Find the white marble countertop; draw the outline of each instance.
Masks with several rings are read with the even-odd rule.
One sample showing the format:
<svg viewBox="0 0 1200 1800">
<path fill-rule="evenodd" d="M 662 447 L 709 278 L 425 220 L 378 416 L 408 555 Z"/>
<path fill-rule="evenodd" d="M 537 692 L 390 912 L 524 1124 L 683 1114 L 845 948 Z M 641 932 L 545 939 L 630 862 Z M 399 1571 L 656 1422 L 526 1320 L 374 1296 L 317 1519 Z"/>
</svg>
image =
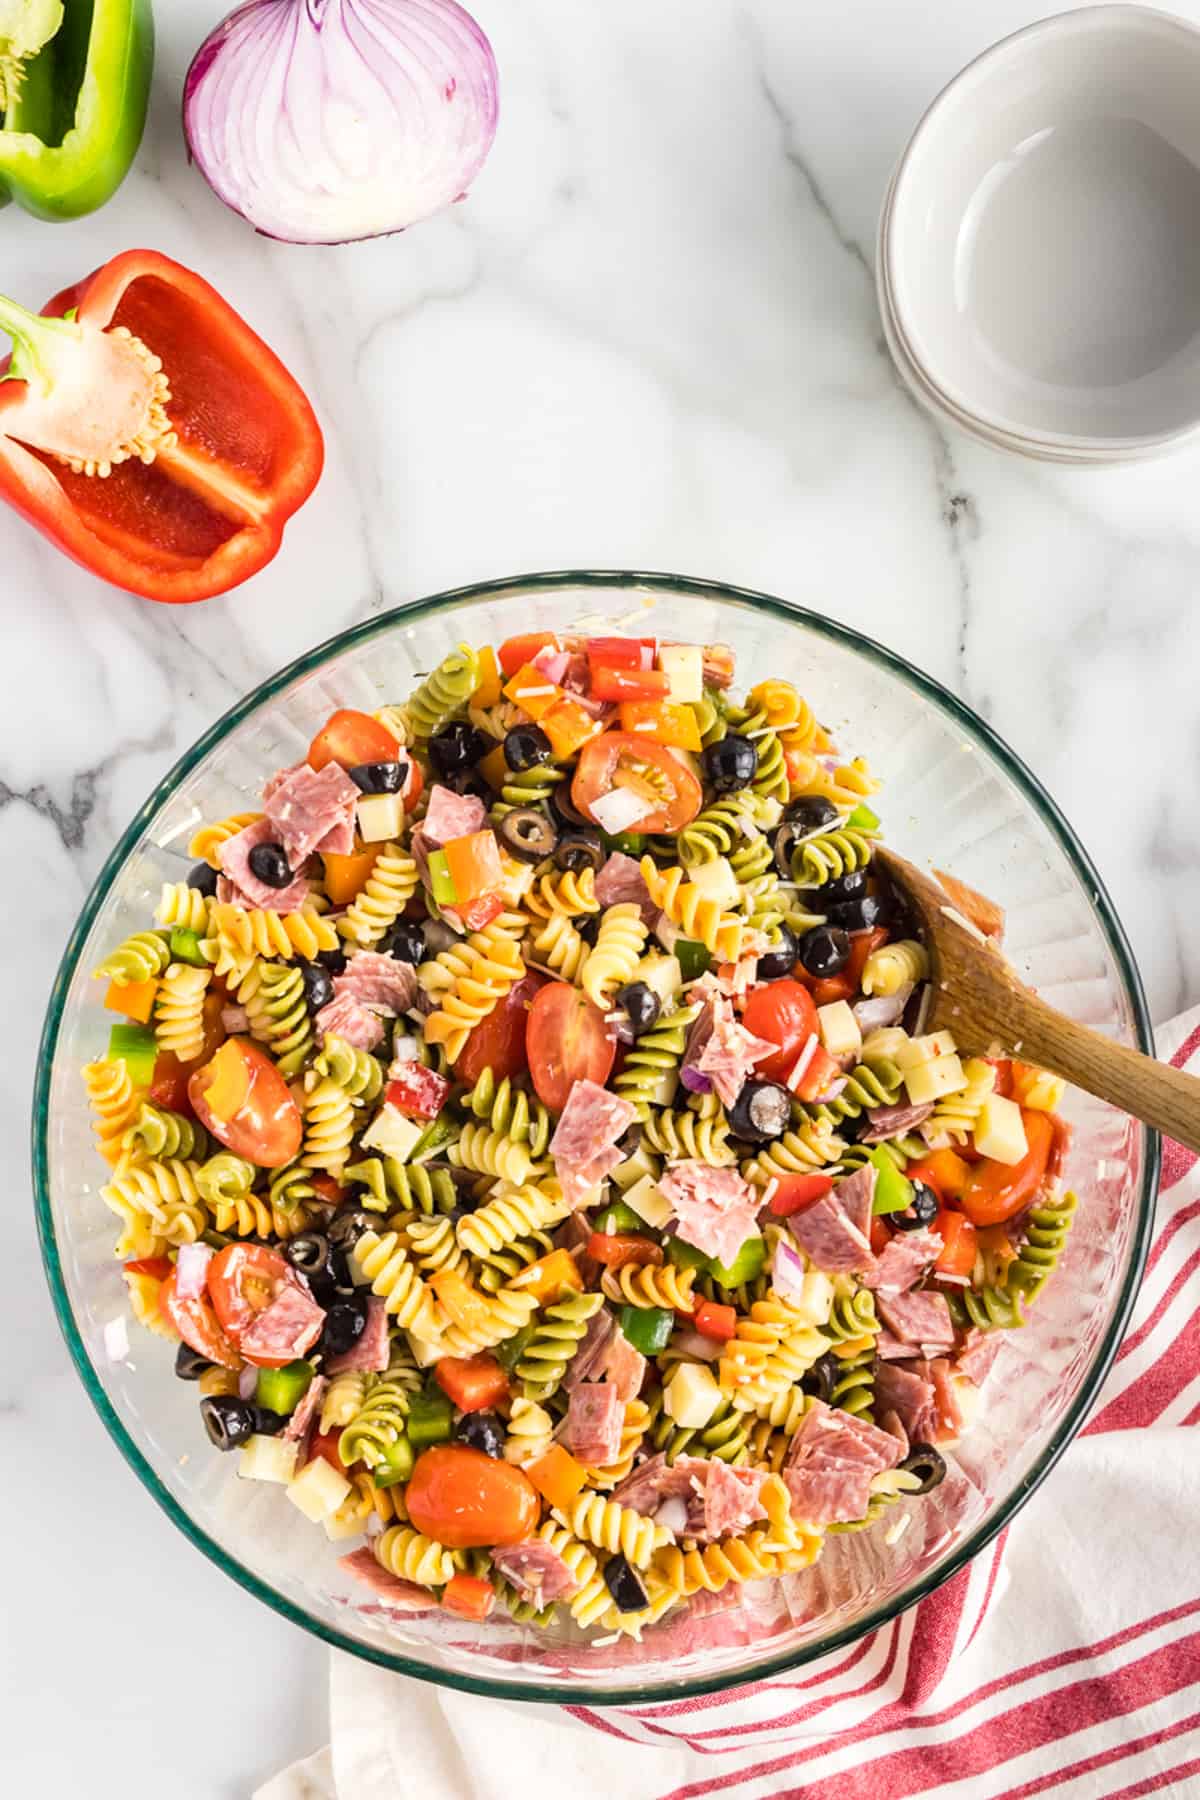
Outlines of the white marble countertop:
<svg viewBox="0 0 1200 1800">
<path fill-rule="evenodd" d="M 0 1613 L 0 1739 L 11 1793 L 111 1800 L 241 1800 L 266 1772 L 323 1739 L 324 1650 L 216 1575 L 139 1490 L 83 1396 L 50 1313 L 31 1227 L 25 1147 L 30 1079 L 46 992 L 71 923 L 115 834 L 176 755 L 245 689 L 312 643 L 369 613 L 472 579 L 557 566 L 633 566 L 724 578 L 793 598 L 879 637 L 953 687 L 1011 742 L 1057 797 L 1095 859 L 1132 937 L 1156 1018 L 1200 997 L 1200 914 L 1186 898 L 1200 860 L 1200 829 L 1191 786 L 1200 734 L 1197 458 L 1099 475 L 1028 466 L 943 434 L 904 397 L 883 350 L 870 270 L 876 212 L 891 164 L 925 102 L 967 58 L 1042 9 L 1026 0 L 870 0 L 824 9 L 777 0 L 474 0 L 502 68 L 502 123 L 493 158 L 467 204 L 407 235 L 337 250 L 268 244 L 220 205 L 185 160 L 177 116 L 184 68 L 224 0 L 163 3 L 152 121 L 134 174 L 104 212 L 56 229 L 9 210 L 0 219 L 0 288 L 32 306 L 123 247 L 154 245 L 211 277 L 288 361 L 313 396 L 328 435 L 329 471 L 270 570 L 232 597 L 176 612 L 115 594 L 57 556 L 10 513 L 0 513 L 0 580 L 6 616 L 0 775 L 10 1079 L 2 1101 L 13 1234 L 0 1273 L 6 1344 L 0 1375 L 6 1594 Z"/>
</svg>

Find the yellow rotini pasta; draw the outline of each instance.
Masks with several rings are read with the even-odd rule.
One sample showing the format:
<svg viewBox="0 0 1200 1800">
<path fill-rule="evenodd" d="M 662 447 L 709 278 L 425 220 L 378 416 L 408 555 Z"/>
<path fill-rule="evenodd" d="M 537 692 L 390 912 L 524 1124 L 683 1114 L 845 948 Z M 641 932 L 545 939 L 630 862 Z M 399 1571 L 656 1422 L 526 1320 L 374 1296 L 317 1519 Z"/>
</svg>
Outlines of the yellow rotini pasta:
<svg viewBox="0 0 1200 1800">
<path fill-rule="evenodd" d="M 510 1416 L 507 1423 L 507 1435 L 503 1453 L 506 1461 L 521 1467 L 537 1460 L 549 1450 L 553 1438 L 554 1421 L 550 1414 L 538 1403 L 524 1396 L 518 1396 L 513 1400 Z"/>
<path fill-rule="evenodd" d="M 362 1234 L 354 1248 L 353 1256 L 364 1281 L 369 1284 L 372 1292 L 384 1300 L 387 1310 L 401 1326 L 430 1342 L 439 1336 L 438 1322 L 432 1295 L 394 1232 L 379 1234 L 369 1231 Z"/>
<path fill-rule="evenodd" d="M 441 1587 L 452 1579 L 461 1562 L 461 1555 L 406 1526 L 392 1526 L 385 1530 L 373 1541 L 372 1548 L 380 1565 L 399 1578 L 427 1587 Z"/>
<path fill-rule="evenodd" d="M 209 900 L 203 893 L 184 882 L 163 883 L 155 917 L 160 926 L 190 929 L 203 936 L 207 928 Z"/>
<path fill-rule="evenodd" d="M 121 1159 L 126 1134 L 136 1122 L 146 1089 L 134 1087 L 126 1062 L 118 1060 L 100 1060 L 85 1065 L 82 1073 L 91 1109 L 97 1149 L 111 1166 Z"/>
<path fill-rule="evenodd" d="M 917 983 L 928 979 L 929 959 L 925 947 L 915 940 L 905 939 L 877 948 L 868 955 L 864 966 L 861 984 L 865 995 L 891 996 L 907 983 Z"/>
<path fill-rule="evenodd" d="M 219 976 L 242 981 L 256 958 L 314 961 L 322 952 L 336 950 L 339 940 L 336 928 L 309 905 L 289 914 L 267 909 L 246 910 L 235 905 L 212 902 L 209 913 L 209 935 L 204 941 L 205 952 Z"/>
<path fill-rule="evenodd" d="M 647 930 L 638 906 L 631 902 L 623 902 L 608 907 L 602 914 L 595 944 L 583 963 L 579 981 L 592 1003 L 603 1009 L 611 1006 L 617 990 L 633 979 L 645 945 Z"/>
<path fill-rule="evenodd" d="M 356 1125 L 353 1102 L 344 1087 L 331 1076 L 324 1076 L 304 1096 L 304 1134 L 302 1158 L 305 1167 L 338 1176 L 346 1165 Z"/>
<path fill-rule="evenodd" d="M 631 1472 L 635 1455 L 642 1444 L 651 1420 L 650 1408 L 642 1399 L 634 1398 L 625 1402 L 620 1444 L 616 1458 L 610 1463 L 602 1465 L 586 1465 L 589 1484 L 596 1488 L 606 1490 L 613 1488 Z"/>
<path fill-rule="evenodd" d="M 219 869 L 221 865 L 217 853 L 222 845 L 252 824 L 257 823 L 263 815 L 258 811 L 230 815 L 219 821 L 201 826 L 192 837 L 188 846 L 188 853 L 191 858 L 204 861 L 212 868 Z"/>
<path fill-rule="evenodd" d="M 416 861 L 395 842 L 384 844 L 361 891 L 338 922 L 338 930 L 342 937 L 364 948 L 376 945 L 398 918 L 418 888 L 419 874 Z"/>
<path fill-rule="evenodd" d="M 536 918 L 547 919 L 557 914 L 575 917 L 600 911 L 600 903 L 595 894 L 594 871 L 589 867 L 581 871 L 553 871 L 540 875 L 525 896 L 525 908 Z"/>
<path fill-rule="evenodd" d="M 616 1303 L 642 1308 L 662 1308 L 685 1312 L 693 1311 L 695 1304 L 694 1286 L 696 1270 L 678 1268 L 666 1262 L 662 1266 L 628 1264 L 619 1269 L 604 1270 L 600 1285 L 605 1296 Z"/>
<path fill-rule="evenodd" d="M 527 1145 L 482 1125 L 466 1123 L 456 1143 L 449 1146 L 447 1153 L 449 1160 L 459 1167 L 498 1177 L 516 1186 L 527 1183 L 540 1167 L 530 1155 Z"/>
<path fill-rule="evenodd" d="M 567 1216 L 568 1208 L 556 1186 L 541 1187 L 535 1184 L 525 1183 L 502 1188 L 485 1204 L 462 1218 L 457 1225 L 457 1239 L 463 1249 L 478 1257 L 493 1253 L 536 1230 L 542 1230 L 557 1224 Z"/>
<path fill-rule="evenodd" d="M 995 1069 L 983 1058 L 969 1058 L 963 1065 L 964 1085 L 955 1092 L 944 1096 L 936 1102 L 932 1115 L 926 1120 L 923 1133 L 932 1148 L 965 1143 L 978 1120 L 983 1104 L 995 1087 Z"/>
<path fill-rule="evenodd" d="M 502 1000 L 512 986 L 525 974 L 525 965 L 512 938 L 495 922 L 483 931 L 472 933 L 466 941 L 442 951 L 433 962 L 422 964 L 417 974 L 426 993 L 436 996 L 441 1004 L 425 1020 L 425 1039 L 430 1044 L 444 1044 L 448 1063 L 455 1063 L 471 1030 Z"/>
<path fill-rule="evenodd" d="M 552 971 L 568 981 L 588 983 L 584 980 L 584 970 L 591 953 L 579 931 L 564 913 L 553 913 L 529 940 L 528 956 L 531 962 Z"/>
<path fill-rule="evenodd" d="M 678 866 L 660 870 L 650 856 L 643 856 L 641 871 L 652 901 L 689 937 L 704 943 L 711 953 L 726 961 L 736 961 L 741 952 L 745 927 L 742 920 L 727 912 L 699 886 L 687 879 L 684 870 Z"/>
<path fill-rule="evenodd" d="M 480 1308 L 472 1322 L 447 1322 L 439 1338 L 447 1356 L 466 1357 L 491 1348 L 525 1328 L 538 1306 L 534 1295 L 505 1286 L 490 1295 L 479 1291 Z"/>
<path fill-rule="evenodd" d="M 636 1568 L 647 1569 L 655 1552 L 671 1542 L 671 1533 L 651 1519 L 606 1498 L 600 1492 L 583 1490 L 568 1509 L 552 1508 L 555 1518 L 578 1539 L 610 1553 L 620 1552 Z"/>
</svg>

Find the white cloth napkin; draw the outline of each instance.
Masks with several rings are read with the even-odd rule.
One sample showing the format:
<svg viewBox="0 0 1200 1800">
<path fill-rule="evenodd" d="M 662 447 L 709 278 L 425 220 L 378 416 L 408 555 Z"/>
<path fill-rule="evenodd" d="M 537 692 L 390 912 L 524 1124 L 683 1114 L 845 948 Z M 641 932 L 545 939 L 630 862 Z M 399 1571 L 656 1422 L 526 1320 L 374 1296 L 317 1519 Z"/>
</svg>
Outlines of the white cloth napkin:
<svg viewBox="0 0 1200 1800">
<path fill-rule="evenodd" d="M 718 1695 L 629 1709 L 510 1705 L 421 1684 L 335 1652 L 331 1664 L 331 1746 L 261 1787 L 254 1800 L 506 1800 L 568 1795 L 571 1800 L 778 1800 L 906 1800 L 917 1795 L 946 1800 L 1034 1800 L 1200 1794 L 1200 1568 L 1195 1505 L 1200 1479 L 1200 1218 L 1200 1170 L 1191 1154 L 1167 1142 L 1154 1245 L 1133 1322 L 1089 1424 L 1010 1528 L 969 1567 L 900 1619 L 821 1663 Z M 1200 1074 L 1200 1008 L 1159 1031 L 1158 1055 Z"/>
</svg>

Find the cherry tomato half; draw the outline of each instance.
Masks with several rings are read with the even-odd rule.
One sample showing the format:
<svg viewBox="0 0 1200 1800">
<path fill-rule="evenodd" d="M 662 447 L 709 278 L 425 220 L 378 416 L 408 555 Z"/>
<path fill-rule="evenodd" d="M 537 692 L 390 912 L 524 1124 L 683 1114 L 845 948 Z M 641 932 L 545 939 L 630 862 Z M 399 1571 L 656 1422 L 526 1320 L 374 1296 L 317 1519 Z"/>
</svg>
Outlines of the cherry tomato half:
<svg viewBox="0 0 1200 1800">
<path fill-rule="evenodd" d="M 754 988 L 747 999 L 742 1020 L 745 1029 L 757 1037 L 781 1046 L 778 1051 L 756 1065 L 756 1075 L 777 1081 L 786 1081 L 802 1046 L 817 1029 L 816 1007 L 811 995 L 798 981 L 785 977 Z"/>
<path fill-rule="evenodd" d="M 290 1338 L 264 1350 L 246 1343 L 256 1320 L 287 1290 L 293 1290 L 309 1302 L 308 1292 L 293 1269 L 279 1253 L 261 1244 L 239 1242 L 226 1245 L 213 1259 L 207 1270 L 207 1287 L 218 1322 L 227 1337 L 247 1359 L 258 1366 L 280 1367 L 300 1356 L 310 1347 L 312 1326 L 307 1305 Z"/>
<path fill-rule="evenodd" d="M 532 970 L 512 987 L 503 1001 L 488 1014 L 470 1033 L 455 1066 L 456 1078 L 473 1085 L 486 1068 L 490 1068 L 497 1082 L 520 1073 L 527 1065 L 526 1036 L 529 1009 L 538 991 L 546 985 L 548 978 Z"/>
<path fill-rule="evenodd" d="M 188 1083 L 188 1096 L 194 1113 L 215 1138 L 236 1154 L 266 1168 L 283 1167 L 299 1152 L 304 1132 L 300 1111 L 281 1075 L 265 1051 L 250 1038 L 228 1038 L 209 1062 L 194 1071 Z"/>
<path fill-rule="evenodd" d="M 199 1355 L 226 1368 L 238 1369 L 241 1365 L 241 1359 L 218 1321 L 212 1303 L 206 1294 L 182 1297 L 177 1293 L 176 1274 L 173 1269 L 160 1288 L 158 1300 L 159 1309 L 184 1342 Z"/>
<path fill-rule="evenodd" d="M 547 647 L 558 650 L 559 642 L 556 634 L 546 631 L 536 631 L 514 636 L 504 641 L 499 647 L 497 654 L 500 667 L 506 677 L 512 677 L 525 665 L 531 663 L 538 652 Z"/>
<path fill-rule="evenodd" d="M 536 1489 L 522 1470 L 472 1448 L 454 1445 L 433 1447 L 418 1457 L 404 1496 L 413 1527 L 452 1549 L 514 1544 L 530 1536 L 538 1521 L 541 1506 Z"/>
<path fill-rule="evenodd" d="M 576 1081 L 588 1079 L 602 1086 L 610 1074 L 616 1054 L 616 1041 L 610 1034 L 603 1012 L 575 988 L 563 982 L 554 982 L 540 990 L 528 1014 L 526 1045 L 530 1070 L 537 1095 L 547 1107 L 560 1112 L 565 1106 Z"/>
<path fill-rule="evenodd" d="M 188 1084 L 194 1065 L 183 1065 L 171 1051 L 159 1051 L 156 1057 L 149 1094 L 150 1101 L 161 1108 L 191 1116 L 192 1110 L 188 1092 Z"/>
<path fill-rule="evenodd" d="M 698 778 L 667 747 L 631 733 L 609 732 L 591 740 L 581 751 L 570 791 L 574 807 L 591 820 L 590 804 L 617 786 L 628 785 L 638 789 L 640 774 L 647 797 L 658 800 L 654 810 L 637 821 L 637 830 L 642 833 L 676 832 L 691 822 L 699 811 L 704 793 Z"/>
<path fill-rule="evenodd" d="M 312 741 L 306 758 L 310 767 L 318 772 L 333 761 L 348 769 L 364 763 L 396 760 L 399 747 L 393 733 L 368 714 L 351 709 L 341 709 L 334 712 Z"/>
<path fill-rule="evenodd" d="M 1027 1153 L 1015 1166 L 986 1158 L 973 1168 L 961 1195 L 960 1208 L 973 1225 L 980 1227 L 1001 1223 L 1013 1217 L 1034 1199 L 1046 1175 L 1047 1166 L 1056 1136 L 1054 1119 L 1047 1113 L 1023 1109 L 1022 1116 L 1026 1134 Z"/>
</svg>

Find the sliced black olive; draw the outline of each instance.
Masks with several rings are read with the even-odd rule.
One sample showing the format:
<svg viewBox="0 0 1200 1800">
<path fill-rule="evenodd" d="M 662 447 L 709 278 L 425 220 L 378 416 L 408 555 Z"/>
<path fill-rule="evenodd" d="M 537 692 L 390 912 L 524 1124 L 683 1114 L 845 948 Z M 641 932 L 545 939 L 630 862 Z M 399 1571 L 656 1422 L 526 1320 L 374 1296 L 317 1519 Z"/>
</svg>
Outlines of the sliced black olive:
<svg viewBox="0 0 1200 1800">
<path fill-rule="evenodd" d="M 175 1373 L 178 1378 L 188 1381 L 195 1381 L 213 1365 L 209 1360 L 200 1355 L 186 1344 L 181 1342 L 178 1348 L 175 1361 Z"/>
<path fill-rule="evenodd" d="M 619 1552 L 605 1562 L 602 1572 L 603 1579 L 619 1612 L 634 1612 L 642 1610 L 649 1605 L 648 1595 L 639 1576 L 623 1554 Z"/>
<path fill-rule="evenodd" d="M 422 922 L 418 920 L 401 919 L 391 926 L 379 943 L 379 953 L 391 956 L 394 960 L 414 966 L 425 960 L 426 954 L 425 934 Z"/>
<path fill-rule="evenodd" d="M 598 937 L 602 914 L 598 912 L 577 918 L 573 921 L 583 941 L 590 946 L 594 945 Z"/>
<path fill-rule="evenodd" d="M 889 908 L 883 898 L 865 894 L 859 898 L 839 904 L 828 909 L 827 917 L 830 924 L 851 932 L 870 929 L 887 921 Z"/>
<path fill-rule="evenodd" d="M 494 796 L 486 782 L 476 769 L 469 768 L 456 771 L 444 777 L 445 784 L 454 792 L 461 795 L 470 795 L 484 800 L 486 804 L 490 804 Z"/>
<path fill-rule="evenodd" d="M 822 796 L 805 796 L 787 805 L 783 815 L 785 821 L 799 825 L 803 836 L 827 830 L 835 824 L 839 816 L 836 806 L 827 798 Z"/>
<path fill-rule="evenodd" d="M 789 881 L 793 879 L 792 858 L 796 845 L 805 834 L 794 821 L 782 823 L 775 832 L 773 840 L 773 851 L 776 870 L 783 879 Z"/>
<path fill-rule="evenodd" d="M 559 823 L 569 828 L 585 827 L 590 823 L 575 805 L 571 796 L 571 780 L 568 778 L 560 783 L 549 796 L 549 810 Z"/>
<path fill-rule="evenodd" d="M 210 898 L 215 897 L 217 889 L 218 871 L 204 862 L 197 862 L 190 871 L 186 882 L 189 887 Z"/>
<path fill-rule="evenodd" d="M 908 1209 L 890 1214 L 887 1222 L 895 1229 L 906 1231 L 918 1230 L 932 1224 L 940 1209 L 940 1204 L 936 1195 L 928 1185 L 919 1181 L 911 1183 L 913 1190 L 913 1199 Z"/>
<path fill-rule="evenodd" d="M 279 1413 L 251 1402 L 255 1433 L 259 1435 L 274 1436 L 282 1432 L 288 1422 L 289 1415 Z"/>
<path fill-rule="evenodd" d="M 366 1211 L 354 1206 L 347 1206 L 340 1209 L 327 1224 L 326 1233 L 331 1245 L 336 1246 L 344 1251 L 349 1251 L 366 1231 L 375 1229 L 377 1221 Z"/>
<path fill-rule="evenodd" d="M 285 1259 L 295 1268 L 309 1277 L 320 1274 L 327 1269 L 330 1257 L 330 1244 L 325 1234 L 317 1231 L 305 1231 L 290 1239 L 284 1247 Z"/>
<path fill-rule="evenodd" d="M 787 1089 L 776 1083 L 751 1079 L 745 1083 L 728 1115 L 730 1127 L 738 1138 L 753 1143 L 760 1143 L 779 1137 L 789 1126 L 791 1106 Z"/>
<path fill-rule="evenodd" d="M 519 807 L 503 816 L 497 825 L 497 834 L 504 847 L 519 860 L 530 863 L 537 863 L 552 855 L 559 840 L 559 835 L 554 825 L 543 811 L 530 807 Z"/>
<path fill-rule="evenodd" d="M 336 1356 L 352 1349 L 362 1335 L 366 1327 L 368 1312 L 366 1295 L 360 1292 L 338 1300 L 327 1310 L 319 1347 L 325 1356 Z"/>
<path fill-rule="evenodd" d="M 554 852 L 554 861 L 559 868 L 576 872 L 588 869 L 598 871 L 606 859 L 599 833 L 592 828 L 576 829 L 561 838 Z"/>
<path fill-rule="evenodd" d="M 439 774 L 449 776 L 473 767 L 491 747 L 491 739 L 477 727 L 464 720 L 452 720 L 440 728 L 429 741 L 428 750 L 431 762 Z"/>
<path fill-rule="evenodd" d="M 826 979 L 839 973 L 849 960 L 851 949 L 850 936 L 843 930 L 821 925 L 806 933 L 800 943 L 799 961 L 807 973 L 817 979 Z"/>
<path fill-rule="evenodd" d="M 508 768 L 515 772 L 523 772 L 552 760 L 552 746 L 548 735 L 535 725 L 520 724 L 510 729 L 503 741 L 504 755 Z"/>
<path fill-rule="evenodd" d="M 637 1037 L 652 1028 L 661 1015 L 661 1001 L 659 995 L 645 982 L 637 981 L 627 984 L 618 991 L 615 998 L 615 1006 L 625 1012 L 633 1038 Z"/>
<path fill-rule="evenodd" d="M 828 1403 L 831 1398 L 835 1384 L 840 1375 L 840 1370 L 837 1360 L 828 1352 L 821 1356 L 811 1365 L 802 1378 L 800 1384 L 802 1391 Z"/>
<path fill-rule="evenodd" d="M 319 952 L 315 960 L 332 975 L 338 975 L 345 971 L 347 964 L 347 958 L 345 952 L 342 948 L 338 947 L 330 950 Z"/>
<path fill-rule="evenodd" d="M 473 1412 L 463 1416 L 455 1427 L 454 1435 L 458 1441 L 478 1450 L 491 1458 L 502 1458 L 507 1435 L 503 1422 L 498 1415 L 488 1412 Z"/>
<path fill-rule="evenodd" d="M 921 1486 L 906 1491 L 915 1494 L 927 1493 L 940 1484 L 947 1472 L 946 1463 L 937 1449 L 929 1444 L 919 1443 L 911 1446 L 908 1454 L 899 1465 L 900 1469 L 917 1477 Z"/>
<path fill-rule="evenodd" d="M 787 925 L 781 923 L 775 929 L 770 948 L 758 958 L 756 974 L 758 980 L 773 980 L 789 975 L 799 955 L 800 941 Z"/>
<path fill-rule="evenodd" d="M 331 1244 L 329 1254 L 328 1264 L 323 1278 L 330 1289 L 341 1297 L 356 1295 L 358 1287 L 349 1259 L 349 1252 L 341 1245 Z"/>
<path fill-rule="evenodd" d="M 235 1396 L 211 1396 L 200 1402 L 200 1414 L 210 1440 L 220 1451 L 231 1451 L 247 1441 L 256 1431 L 255 1409 L 247 1402 Z"/>
<path fill-rule="evenodd" d="M 290 885 L 295 878 L 281 844 L 271 842 L 257 845 L 249 852 L 249 867 L 252 874 L 267 886 L 280 890 Z"/>
<path fill-rule="evenodd" d="M 297 964 L 301 976 L 306 1004 L 310 1013 L 314 1014 L 334 998 L 333 980 L 330 971 L 319 962 L 300 959 Z"/>
<path fill-rule="evenodd" d="M 402 789 L 407 773 L 408 765 L 406 761 L 395 760 L 367 763 L 355 766 L 348 771 L 349 777 L 364 794 L 398 793 Z"/>
<path fill-rule="evenodd" d="M 867 892 L 867 872 L 859 868 L 826 882 L 816 890 L 814 898 L 820 905 L 821 909 L 862 897 Z"/>
<path fill-rule="evenodd" d="M 744 789 L 754 780 L 758 767 L 758 751 L 750 739 L 734 734 L 730 734 L 707 747 L 702 754 L 702 765 L 706 780 L 716 793 L 730 793 Z"/>
</svg>

